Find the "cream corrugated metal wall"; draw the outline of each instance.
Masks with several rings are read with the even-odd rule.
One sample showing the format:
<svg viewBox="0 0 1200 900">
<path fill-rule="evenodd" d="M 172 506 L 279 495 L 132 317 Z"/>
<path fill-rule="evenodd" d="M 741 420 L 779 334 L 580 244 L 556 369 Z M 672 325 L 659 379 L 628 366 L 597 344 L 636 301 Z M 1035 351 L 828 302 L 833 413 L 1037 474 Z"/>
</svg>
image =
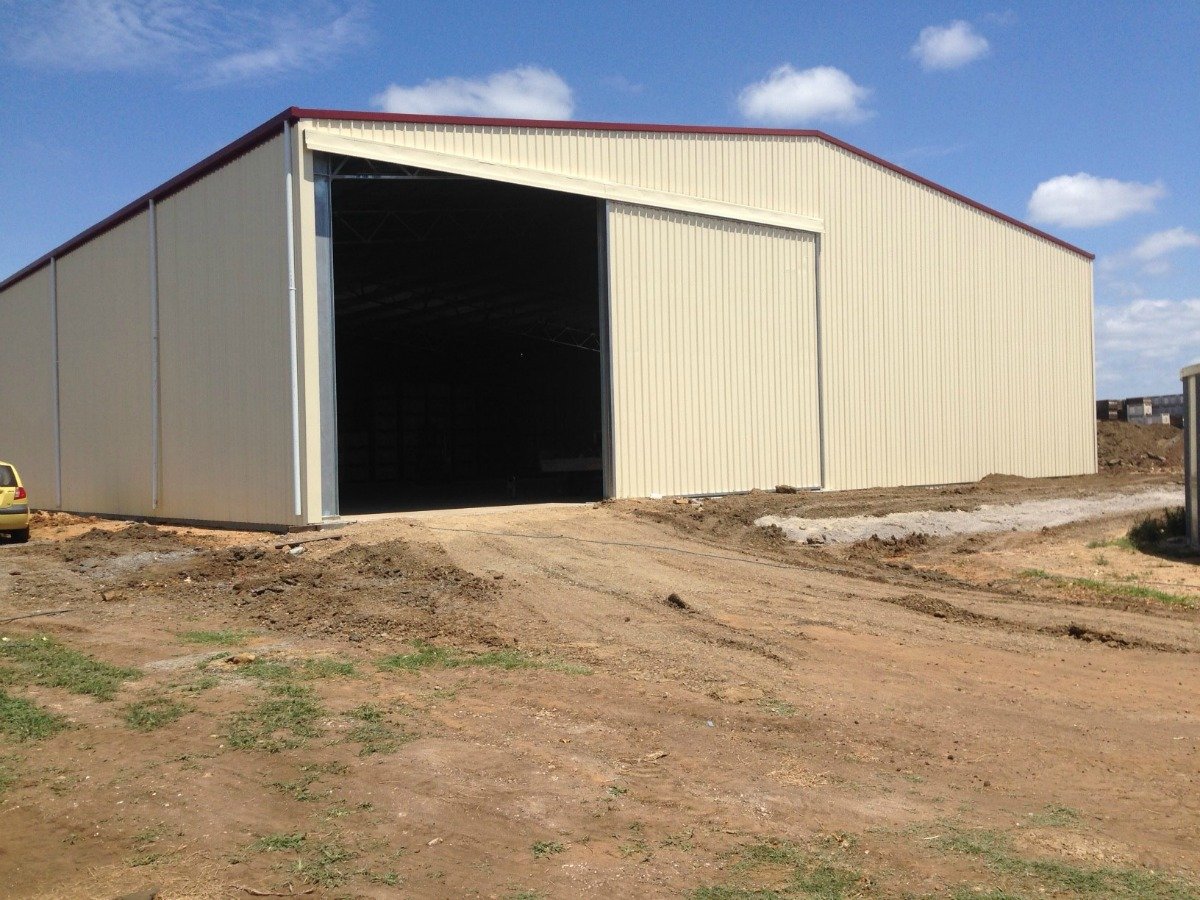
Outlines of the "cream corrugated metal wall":
<svg viewBox="0 0 1200 900">
<path fill-rule="evenodd" d="M 152 432 L 151 413 L 150 240 L 147 214 L 143 212 L 64 256 L 57 264 L 62 446 L 63 507 L 72 510 L 151 515 Z"/>
<path fill-rule="evenodd" d="M 282 138 L 275 138 L 160 203 L 157 211 L 162 423 L 162 516 L 270 524 L 293 523 L 290 401 L 285 210 Z"/>
<path fill-rule="evenodd" d="M 17 466 L 34 508 L 52 508 L 56 505 L 57 473 L 55 438 L 54 345 L 49 267 L 45 267 L 0 293 L 0 333 L 3 337 L 3 375 L 0 379 L 0 458 Z"/>
<path fill-rule="evenodd" d="M 5 345 L 4 378 L 0 378 L 0 459 L 7 452 L 28 483 L 35 507 L 55 508 L 57 471 L 55 448 L 55 346 L 51 308 L 51 272 L 55 273 L 63 509 L 85 512 L 263 524 L 295 524 L 292 500 L 291 420 L 283 142 L 276 137 L 156 204 L 160 440 L 154 434 L 151 247 L 150 215 L 144 211 L 95 237 L 0 294 L 0 334 L 20 336 Z M 159 504 L 153 506 L 155 445 L 159 450 Z"/>
<path fill-rule="evenodd" d="M 609 250 L 609 338 L 612 377 L 616 497 L 737 491 L 780 484 L 815 487 L 820 482 L 815 309 L 815 237 L 809 234 L 617 203 L 609 206 L 607 243 Z"/>
<path fill-rule="evenodd" d="M 826 488 L 970 481 L 991 473 L 1043 476 L 1095 472 L 1090 260 L 818 138 L 313 120 L 305 125 L 326 133 L 417 148 L 819 218 L 824 222 L 819 265 L 825 412 Z M 726 484 L 744 481 L 729 458 Z"/>
</svg>

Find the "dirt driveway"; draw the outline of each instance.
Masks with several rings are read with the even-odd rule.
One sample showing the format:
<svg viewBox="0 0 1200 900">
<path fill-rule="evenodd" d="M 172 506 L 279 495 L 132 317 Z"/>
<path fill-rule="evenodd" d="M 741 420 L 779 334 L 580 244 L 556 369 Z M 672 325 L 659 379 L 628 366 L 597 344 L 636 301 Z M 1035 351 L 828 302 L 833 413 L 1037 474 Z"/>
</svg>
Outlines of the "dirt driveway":
<svg viewBox="0 0 1200 900">
<path fill-rule="evenodd" d="M 1030 483 L 994 483 L 982 487 L 872 492 L 869 498 L 764 496 L 695 505 L 664 501 L 417 517 L 359 524 L 293 553 L 267 536 L 67 520 L 45 523 L 27 547 L 0 547 L 0 617 L 68 610 L 0 624 L 0 895 L 16 897 L 105 897 L 159 886 L 163 897 L 281 896 L 566 898 L 577 897 L 1197 897 L 1200 880 L 1200 722 L 1197 715 L 1200 579 L 1195 561 L 1149 556 L 1120 541 L 1134 517 L 1108 518 L 1042 531 L 805 548 L 747 523 L 789 505 L 837 504 L 840 511 L 924 509 L 1028 497 Z M 1089 478 L 1036 483 L 1038 496 L 1085 496 L 1097 489 Z M 1103 483 L 1134 491 L 1170 476 L 1132 476 Z"/>
</svg>

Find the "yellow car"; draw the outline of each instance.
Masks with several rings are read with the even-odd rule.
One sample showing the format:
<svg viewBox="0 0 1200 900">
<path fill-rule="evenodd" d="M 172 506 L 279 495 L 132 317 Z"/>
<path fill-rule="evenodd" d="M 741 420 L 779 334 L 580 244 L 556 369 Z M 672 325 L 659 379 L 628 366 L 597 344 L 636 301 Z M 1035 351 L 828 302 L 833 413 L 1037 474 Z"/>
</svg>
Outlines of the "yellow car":
<svg viewBox="0 0 1200 900">
<path fill-rule="evenodd" d="M 0 461 L 0 533 L 8 533 L 13 542 L 22 543 L 28 540 L 30 519 L 28 497 L 26 491 L 14 466 Z"/>
</svg>

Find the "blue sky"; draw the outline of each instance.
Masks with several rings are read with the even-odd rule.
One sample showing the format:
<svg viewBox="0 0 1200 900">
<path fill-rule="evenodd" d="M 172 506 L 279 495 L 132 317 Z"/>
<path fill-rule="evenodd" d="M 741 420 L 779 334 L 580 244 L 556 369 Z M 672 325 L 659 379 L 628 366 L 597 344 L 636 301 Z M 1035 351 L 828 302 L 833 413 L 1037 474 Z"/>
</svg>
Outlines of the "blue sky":
<svg viewBox="0 0 1200 900">
<path fill-rule="evenodd" d="M 288 105 L 709 124 L 757 124 L 820 128 L 1096 253 L 1097 390 L 1102 397 L 1177 392 L 1179 368 L 1200 358 L 1200 3 L 942 3 L 608 2 L 604 3 L 406 2 L 343 0 L 70 0 L 0 0 L 0 134 L 6 152 L 0 170 L 0 273 L 10 273 Z"/>
</svg>

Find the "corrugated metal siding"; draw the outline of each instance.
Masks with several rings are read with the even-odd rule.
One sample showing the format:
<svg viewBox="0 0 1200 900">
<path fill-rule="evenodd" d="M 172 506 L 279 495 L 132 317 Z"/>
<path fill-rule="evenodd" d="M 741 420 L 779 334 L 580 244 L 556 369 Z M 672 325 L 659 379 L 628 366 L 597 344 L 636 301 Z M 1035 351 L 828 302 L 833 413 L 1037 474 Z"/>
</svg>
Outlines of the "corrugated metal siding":
<svg viewBox="0 0 1200 900">
<path fill-rule="evenodd" d="M 1091 314 L 1091 266 L 1087 260 L 842 150 L 826 146 L 821 191 L 827 230 L 823 237 L 821 282 L 827 418 L 827 488 L 970 481 L 994 472 L 1038 477 L 1095 471 Z"/>
<path fill-rule="evenodd" d="M 815 237 L 809 234 L 622 204 L 610 204 L 608 217 L 609 305 L 616 496 L 695 494 L 772 487 L 781 483 L 812 487 L 820 481 L 815 316 Z"/>
<path fill-rule="evenodd" d="M 291 424 L 282 139 L 277 137 L 159 204 L 158 219 L 163 488 L 160 516 L 278 524 L 292 524 Z"/>
<path fill-rule="evenodd" d="M 821 218 L 826 226 L 821 249 L 822 338 L 826 408 L 826 488 L 970 481 L 994 472 L 1030 476 L 1082 474 L 1095 471 L 1090 262 L 1061 247 L 819 139 L 778 136 L 679 134 L 316 120 L 308 125 L 335 134 L 476 157 L 486 160 Z"/>
<path fill-rule="evenodd" d="M 0 365 L 0 458 L 17 466 L 29 494 L 31 505 L 36 508 L 54 508 L 56 501 L 55 419 L 53 345 L 49 266 L 0 292 L 0 331 L 4 348 Z"/>
<path fill-rule="evenodd" d="M 148 214 L 140 214 L 68 254 L 57 263 L 62 446 L 63 508 L 100 513 L 151 514 L 152 431 L 151 418 L 151 354 Z"/>
</svg>

